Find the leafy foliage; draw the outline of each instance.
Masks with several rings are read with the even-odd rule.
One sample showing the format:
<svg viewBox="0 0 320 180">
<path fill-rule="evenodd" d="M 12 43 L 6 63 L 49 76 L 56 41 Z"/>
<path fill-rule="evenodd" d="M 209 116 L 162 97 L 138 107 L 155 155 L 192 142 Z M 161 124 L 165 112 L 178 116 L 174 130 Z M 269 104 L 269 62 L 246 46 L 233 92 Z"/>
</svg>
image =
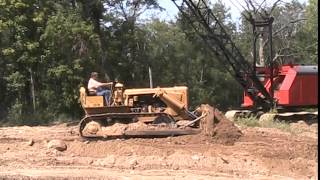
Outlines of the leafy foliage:
<svg viewBox="0 0 320 180">
<path fill-rule="evenodd" d="M 136 87 L 148 87 L 149 83 L 148 74 L 148 67 L 152 69 L 154 86 L 162 86 L 185 85 L 189 86 L 190 106 L 194 107 L 202 103 L 210 103 L 224 109 L 233 106 L 240 106 L 243 91 L 238 84 L 225 70 L 221 61 L 211 54 L 203 44 L 201 39 L 196 36 L 192 28 L 183 21 L 183 17 L 179 14 L 177 19 L 170 22 L 162 21 L 154 17 L 149 21 L 142 21 L 144 12 L 155 10 L 163 10 L 156 0 L 143 0 L 139 1 L 127 0 L 91 0 L 54 1 L 18 0 L 12 1 L 0 0 L 0 121 L 15 124 L 33 124 L 46 123 L 64 117 L 78 120 L 83 113 L 78 100 L 80 86 L 86 85 L 90 72 L 97 71 L 103 74 L 105 80 L 116 80 L 124 82 L 127 88 Z M 290 44 L 290 53 L 299 54 L 295 56 L 301 63 L 317 63 L 317 45 L 318 37 L 317 32 L 317 0 L 310 0 L 306 6 L 294 1 L 283 7 L 278 7 L 274 14 L 278 24 L 274 28 L 278 28 L 291 21 L 293 17 L 300 16 L 307 19 L 296 24 L 291 24 L 276 40 L 276 47 L 280 47 L 284 44 Z M 250 25 L 244 21 L 237 32 L 235 23 L 231 21 L 229 9 L 224 6 L 221 0 L 210 5 L 236 43 L 241 49 L 246 58 L 250 61 L 251 35 Z M 297 14 L 297 8 L 301 13 Z"/>
</svg>

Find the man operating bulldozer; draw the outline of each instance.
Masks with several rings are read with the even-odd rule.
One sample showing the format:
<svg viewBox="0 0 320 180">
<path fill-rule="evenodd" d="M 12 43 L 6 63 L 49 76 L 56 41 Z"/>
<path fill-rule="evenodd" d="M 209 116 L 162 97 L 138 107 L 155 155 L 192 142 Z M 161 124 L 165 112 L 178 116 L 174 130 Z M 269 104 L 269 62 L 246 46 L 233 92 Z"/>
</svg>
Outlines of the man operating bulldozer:
<svg viewBox="0 0 320 180">
<path fill-rule="evenodd" d="M 101 96 L 104 96 L 106 104 L 109 105 L 110 98 L 111 94 L 111 91 L 105 88 L 106 86 L 110 86 L 114 83 L 111 82 L 107 83 L 102 83 L 98 81 L 98 73 L 96 72 L 92 72 L 88 84 L 88 88 L 89 94 Z"/>
</svg>

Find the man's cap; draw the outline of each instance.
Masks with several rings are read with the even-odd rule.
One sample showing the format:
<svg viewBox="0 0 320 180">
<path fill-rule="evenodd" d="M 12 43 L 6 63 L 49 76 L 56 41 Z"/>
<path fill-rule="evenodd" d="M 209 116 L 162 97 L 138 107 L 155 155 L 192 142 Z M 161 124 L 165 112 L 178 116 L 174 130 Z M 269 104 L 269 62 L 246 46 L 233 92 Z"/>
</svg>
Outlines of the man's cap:
<svg viewBox="0 0 320 180">
<path fill-rule="evenodd" d="M 96 76 L 98 76 L 98 73 L 96 72 L 92 72 L 91 75 L 91 77 Z"/>
</svg>

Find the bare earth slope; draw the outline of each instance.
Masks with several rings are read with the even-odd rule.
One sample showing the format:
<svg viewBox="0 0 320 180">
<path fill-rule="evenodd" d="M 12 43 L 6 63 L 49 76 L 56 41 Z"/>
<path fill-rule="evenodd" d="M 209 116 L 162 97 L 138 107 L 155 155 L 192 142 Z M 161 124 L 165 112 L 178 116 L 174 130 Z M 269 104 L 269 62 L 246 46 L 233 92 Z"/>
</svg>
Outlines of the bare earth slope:
<svg viewBox="0 0 320 180">
<path fill-rule="evenodd" d="M 143 139 L 139 138 L 125 139 L 109 139 L 105 140 L 97 139 L 89 141 L 79 138 L 76 126 L 68 126 L 64 124 L 47 127 L 42 126 L 34 127 L 25 126 L 0 128 L 0 179 L 110 179 L 208 179 L 315 179 L 317 175 L 318 158 L 317 151 L 317 132 L 310 136 L 298 136 L 275 129 L 257 128 L 249 128 L 241 129 L 243 135 L 232 145 L 225 145 L 220 143 L 212 138 L 201 135 L 192 135 L 175 137 Z M 54 139 L 63 140 L 67 145 L 67 150 L 62 152 L 47 148 L 48 142 Z M 29 145 L 31 140 L 35 141 L 33 145 Z"/>
</svg>

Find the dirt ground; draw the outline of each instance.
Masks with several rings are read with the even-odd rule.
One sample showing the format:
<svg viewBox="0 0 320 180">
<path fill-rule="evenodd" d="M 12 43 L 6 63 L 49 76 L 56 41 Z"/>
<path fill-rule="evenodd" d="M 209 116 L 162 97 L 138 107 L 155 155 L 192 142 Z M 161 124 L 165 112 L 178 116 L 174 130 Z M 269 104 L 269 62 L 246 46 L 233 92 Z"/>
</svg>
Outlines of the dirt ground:
<svg viewBox="0 0 320 180">
<path fill-rule="evenodd" d="M 240 128 L 243 135 L 235 141 L 233 145 L 218 142 L 209 137 L 199 134 L 174 137 L 156 138 L 106 139 L 96 139 L 88 141 L 79 137 L 77 125 L 58 124 L 60 125 L 31 127 L 27 126 L 0 128 L 0 179 L 138 179 L 163 180 L 172 179 L 280 179 L 317 179 L 318 153 L 318 124 L 308 126 L 304 133 L 294 134 L 275 129 L 261 128 Z M 67 145 L 67 150 L 61 152 L 53 149 L 49 149 L 47 145 L 49 141 L 54 139 L 63 140 Z M 294 124 L 296 129 L 302 126 L 298 124 Z M 34 141 L 33 146 L 29 141 Z"/>
</svg>

